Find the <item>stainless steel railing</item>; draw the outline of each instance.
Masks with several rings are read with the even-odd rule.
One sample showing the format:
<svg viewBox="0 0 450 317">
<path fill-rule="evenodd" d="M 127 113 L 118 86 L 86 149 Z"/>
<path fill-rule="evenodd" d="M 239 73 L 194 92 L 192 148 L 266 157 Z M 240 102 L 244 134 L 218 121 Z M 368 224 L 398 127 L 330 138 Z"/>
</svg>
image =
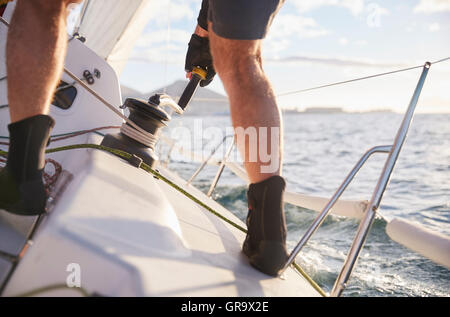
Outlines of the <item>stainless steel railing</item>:
<svg viewBox="0 0 450 317">
<path fill-rule="evenodd" d="M 424 65 L 423 70 L 401 125 L 397 133 L 395 140 L 375 189 L 370 202 L 366 209 L 365 216 L 361 222 L 343 267 L 333 287 L 331 294 L 333 296 L 340 296 L 345 289 L 349 278 L 367 237 L 369 231 L 374 219 L 382 198 L 385 191 L 400 152 L 406 138 L 409 127 L 412 121 L 416 106 L 431 64 L 428 62 Z"/>
<path fill-rule="evenodd" d="M 356 175 L 360 169 L 371 156 L 375 153 L 390 153 L 392 146 L 377 146 L 370 149 L 365 153 L 347 176 L 343 182 L 332 197 L 327 204 L 319 214 L 314 221 L 295 248 L 294 248 L 289 257 L 284 269 L 285 269 L 293 263 L 295 259 L 298 254 L 303 248 L 307 243 L 311 237 L 321 225 L 325 219 L 330 213 L 332 208 Z"/>
<path fill-rule="evenodd" d="M 235 144 L 235 140 L 233 140 L 233 141 L 228 148 L 226 153 L 221 162 L 219 168 L 213 181 L 208 191 L 207 196 L 210 198 L 216 186 L 225 167 L 226 162 L 228 159 L 233 149 Z"/>
<path fill-rule="evenodd" d="M 208 158 L 205 159 L 199 167 L 189 179 L 187 182 L 188 185 L 192 183 L 192 182 L 195 178 L 203 169 L 209 162 L 213 156 L 217 151 L 224 143 L 228 138 L 233 137 L 235 136 L 233 135 L 226 135 L 218 145 L 213 149 L 208 157 Z M 230 155 L 224 155 L 228 157 Z"/>
<path fill-rule="evenodd" d="M 427 62 L 423 67 L 422 73 L 400 127 L 398 131 L 392 146 L 377 146 L 372 148 L 366 152 L 351 171 L 322 211 L 314 221 L 290 255 L 286 264 L 285 269 L 292 264 L 299 253 L 323 222 L 326 217 L 337 200 L 342 194 L 360 169 L 372 154 L 377 153 L 389 153 L 385 164 L 377 183 L 370 202 L 366 208 L 364 217 L 361 222 L 342 269 L 335 283 L 331 292 L 331 296 L 340 296 L 345 289 L 348 281 L 361 252 L 385 191 L 400 152 L 406 138 L 409 127 L 412 121 L 415 109 L 422 89 L 430 67 L 431 63 Z"/>
</svg>

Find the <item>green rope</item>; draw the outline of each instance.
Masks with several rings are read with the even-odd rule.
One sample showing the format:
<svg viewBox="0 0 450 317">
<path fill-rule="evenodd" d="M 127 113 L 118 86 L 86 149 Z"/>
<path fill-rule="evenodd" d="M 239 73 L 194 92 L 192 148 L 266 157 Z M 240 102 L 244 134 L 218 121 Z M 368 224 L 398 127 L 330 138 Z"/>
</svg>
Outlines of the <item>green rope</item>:
<svg viewBox="0 0 450 317">
<path fill-rule="evenodd" d="M 86 131 L 87 130 L 80 130 L 78 131 L 77 131 L 65 133 L 53 135 L 49 138 L 55 138 L 60 137 L 67 136 L 75 134 Z M 97 131 L 92 131 L 92 132 L 104 137 L 106 135 L 102 133 Z M 0 136 L 0 139 L 10 139 L 10 137 L 8 136 Z"/>
<path fill-rule="evenodd" d="M 228 219 L 204 203 L 168 179 L 156 171 L 152 169 L 148 164 L 142 163 L 139 167 L 152 174 L 159 179 L 163 181 L 183 194 L 221 219 L 238 229 L 245 233 L 248 231 L 241 226 Z M 47 150 L 46 153 L 53 153 L 67 150 L 88 148 L 97 149 L 109 152 L 116 155 L 128 160 L 133 156 L 126 152 L 120 150 L 114 149 L 100 145 L 92 144 L 80 144 L 78 145 L 72 145 L 55 148 Z"/>
<path fill-rule="evenodd" d="M 314 289 L 320 293 L 322 297 L 328 297 L 328 296 L 321 288 L 305 271 L 294 261 L 292 265 L 311 285 Z"/>
<path fill-rule="evenodd" d="M 147 172 L 153 174 L 157 178 L 163 181 L 193 201 L 224 221 L 236 228 L 246 234 L 247 230 L 238 224 L 227 218 L 183 189 L 182 188 L 165 177 L 145 163 L 141 163 L 140 167 Z M 45 152 L 49 154 L 68 150 L 79 149 L 99 149 L 116 155 L 128 161 L 132 156 L 130 153 L 96 144 L 77 144 L 75 145 L 65 146 L 49 149 Z M 311 286 L 323 296 L 326 297 L 326 293 L 315 283 L 299 265 L 294 262 L 293 266 L 311 285 Z M 0 150 L 0 155 L 7 156 L 8 153 Z"/>
<path fill-rule="evenodd" d="M 64 289 L 71 290 L 79 292 L 82 296 L 87 297 L 91 296 L 90 295 L 86 290 L 80 287 L 68 287 L 67 285 L 63 284 L 53 284 L 55 285 L 51 285 L 39 288 L 20 294 L 13 296 L 14 297 L 29 297 L 37 295 L 41 293 L 49 292 L 50 291 Z"/>
</svg>

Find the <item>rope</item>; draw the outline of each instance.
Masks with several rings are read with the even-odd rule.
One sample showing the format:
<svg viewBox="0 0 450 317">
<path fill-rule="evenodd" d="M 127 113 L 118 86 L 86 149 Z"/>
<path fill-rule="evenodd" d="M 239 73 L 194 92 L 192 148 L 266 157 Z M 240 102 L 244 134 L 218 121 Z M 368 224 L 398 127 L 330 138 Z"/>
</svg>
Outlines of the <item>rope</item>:
<svg viewBox="0 0 450 317">
<path fill-rule="evenodd" d="M 6 26 L 9 27 L 9 23 L 2 17 L 0 15 L 0 22 Z"/>
<path fill-rule="evenodd" d="M 52 174 L 45 172 L 45 167 L 44 168 L 43 176 L 45 187 L 48 195 L 49 193 L 51 185 L 52 186 L 55 184 L 62 171 L 62 167 L 61 164 L 54 160 L 50 159 L 46 159 L 45 162 L 45 166 L 49 164 L 53 165 L 54 169 L 54 173 Z"/>
<path fill-rule="evenodd" d="M 192 195 L 187 192 L 183 189 L 165 177 L 158 172 L 152 169 L 148 164 L 142 163 L 140 167 L 144 170 L 152 174 L 157 178 L 165 182 L 169 185 L 177 190 L 181 193 L 195 202 L 215 215 L 231 225 L 245 233 L 248 231 L 244 228 L 228 219 Z M 72 145 L 49 149 L 45 152 L 48 154 L 67 150 L 80 149 L 87 149 L 85 148 L 97 149 L 112 153 L 123 158 L 123 159 L 128 160 L 133 156 L 126 152 L 119 150 L 106 147 L 101 145 L 93 144 L 78 144 L 76 145 Z M 7 152 L 0 151 L 0 154 L 3 154 Z"/>
<path fill-rule="evenodd" d="M 295 269 L 310 283 L 313 288 L 321 294 L 321 296 L 325 297 L 329 297 L 328 296 L 320 287 L 304 270 L 294 261 L 292 264 Z"/>
<path fill-rule="evenodd" d="M 94 132 L 95 133 L 102 135 L 100 136 L 105 136 L 97 131 L 100 131 L 98 130 L 111 129 L 118 129 L 121 127 L 117 126 L 102 126 L 104 127 L 92 128 L 94 129 L 83 130 L 72 132 L 54 135 L 50 137 L 50 141 L 53 142 L 59 141 L 67 139 L 85 134 Z M 0 142 L 0 145 L 4 145 L 8 146 L 10 144 L 7 142 Z M 0 136 L 0 139 L 4 139 L 9 140 L 9 137 L 5 136 Z"/>
<path fill-rule="evenodd" d="M 440 63 L 445 61 L 450 60 L 450 57 L 446 57 L 448 58 L 444 58 L 440 60 L 434 61 L 436 62 L 431 62 L 431 64 L 435 64 Z"/>
<path fill-rule="evenodd" d="M 88 291 L 81 287 L 68 287 L 67 285 L 63 284 L 53 284 L 55 285 L 51 285 L 39 288 L 20 294 L 13 296 L 14 297 L 29 297 L 37 295 L 45 292 L 62 289 L 72 290 L 78 292 L 83 296 L 85 297 L 89 297 L 90 295 Z"/>
<path fill-rule="evenodd" d="M 331 83 L 313 87 L 304 89 L 287 92 L 286 92 L 276 95 L 276 97 L 286 96 L 288 95 L 297 94 L 314 90 L 330 87 L 344 84 L 359 81 L 378 77 L 392 74 L 411 70 L 424 67 L 426 64 L 422 65 L 419 65 L 392 71 L 381 73 L 376 74 L 363 77 L 356 78 L 348 80 Z M 434 61 L 436 62 L 432 62 L 429 64 L 435 64 L 450 60 L 450 57 L 448 57 L 440 60 Z"/>
<path fill-rule="evenodd" d="M 247 230 L 233 221 L 227 218 L 180 187 L 165 177 L 145 163 L 141 163 L 140 168 L 166 183 L 170 186 L 175 189 L 188 198 L 222 220 L 244 233 L 247 233 Z M 119 150 L 106 147 L 101 145 L 93 144 L 75 144 L 77 145 L 72 145 L 49 149 L 45 152 L 49 154 L 68 150 L 81 149 L 96 149 L 105 151 L 116 155 L 126 160 L 130 159 L 132 155 L 126 152 Z M 294 262 L 293 267 L 310 283 L 313 288 L 319 292 L 322 296 L 327 297 L 326 293 L 309 277 L 303 269 Z M 7 152 L 0 150 L 0 156 L 7 156 Z"/>
<path fill-rule="evenodd" d="M 236 228 L 245 233 L 248 231 L 241 226 L 228 219 L 204 203 L 199 200 L 171 181 L 162 175 L 158 172 L 152 169 L 148 164 L 142 163 L 140 167 L 144 170 L 152 174 L 157 178 L 165 182 L 177 190 L 181 193 L 195 202 L 215 215 Z M 93 144 L 78 144 L 76 145 L 70 145 L 46 150 L 47 154 L 63 151 L 77 149 L 97 149 L 112 153 L 123 158 L 123 159 L 128 160 L 133 156 L 126 152 L 119 150 L 106 147 L 101 145 Z M 7 152 L 0 150 L 0 155 L 5 157 L 7 156 Z"/>
<path fill-rule="evenodd" d="M 74 137 L 93 132 L 96 132 L 100 130 L 109 129 L 117 129 L 120 127 L 118 126 L 102 126 L 104 127 L 100 127 L 86 130 L 82 130 L 68 133 L 64 134 L 55 135 L 51 137 L 51 142 L 59 141 L 70 138 Z"/>
<path fill-rule="evenodd" d="M 127 136 L 145 145 L 150 148 L 154 148 L 157 141 L 157 137 L 150 133 L 144 134 L 137 130 L 132 127 L 126 123 L 123 123 L 120 129 L 121 132 Z"/>
</svg>

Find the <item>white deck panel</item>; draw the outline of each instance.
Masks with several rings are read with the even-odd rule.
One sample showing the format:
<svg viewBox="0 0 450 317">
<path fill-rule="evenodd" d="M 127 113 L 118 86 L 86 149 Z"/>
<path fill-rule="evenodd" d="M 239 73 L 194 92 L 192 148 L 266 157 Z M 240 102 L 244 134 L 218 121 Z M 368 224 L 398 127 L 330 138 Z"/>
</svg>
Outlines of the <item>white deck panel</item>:
<svg viewBox="0 0 450 317">
<path fill-rule="evenodd" d="M 295 271 L 289 269 L 284 279 L 271 277 L 259 272 L 251 267 L 241 252 L 241 246 L 245 236 L 241 231 L 226 223 L 178 192 L 164 182 L 112 155 L 98 150 L 72 150 L 66 152 L 63 167 L 74 174 L 74 178 L 52 212 L 38 229 L 34 241 L 15 271 L 4 293 L 9 296 L 52 284 L 64 284 L 70 273 L 65 270 L 70 263 L 80 264 L 82 287 L 98 294 L 112 296 L 313 296 L 319 295 L 305 279 Z M 192 187 L 188 190 L 210 205 L 220 213 L 245 227 L 243 223 L 224 208 Z M 77 295 L 76 292 L 64 290 L 49 292 L 41 295 Z M 180 184 L 185 181 L 163 169 L 164 174 Z M 62 152 L 57 156 L 62 159 Z"/>
<path fill-rule="evenodd" d="M 274 278 L 258 271 L 250 266 L 246 257 L 241 251 L 242 245 L 245 238 L 245 233 L 215 216 L 204 208 L 196 204 L 192 204 L 192 200 L 184 196 L 179 196 L 178 191 L 160 180 L 163 189 L 172 204 L 180 222 L 184 237 L 190 246 L 195 246 L 207 271 L 219 270 L 224 283 L 229 286 L 232 293 L 228 295 L 219 292 L 218 296 L 320 296 L 302 276 L 292 269 L 288 269 L 282 278 Z M 245 228 L 247 226 L 233 214 L 222 206 L 192 186 L 186 187 L 186 182 L 173 173 L 158 167 L 162 174 L 204 203 L 211 207 L 222 215 Z M 216 287 L 210 287 L 210 292 L 217 291 Z"/>
</svg>

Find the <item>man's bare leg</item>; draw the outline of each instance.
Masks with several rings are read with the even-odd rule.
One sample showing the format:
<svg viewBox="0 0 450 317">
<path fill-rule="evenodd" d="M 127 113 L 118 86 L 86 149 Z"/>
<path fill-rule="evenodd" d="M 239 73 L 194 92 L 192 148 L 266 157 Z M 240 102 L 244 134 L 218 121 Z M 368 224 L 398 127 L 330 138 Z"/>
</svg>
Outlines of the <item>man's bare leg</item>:
<svg viewBox="0 0 450 317">
<path fill-rule="evenodd" d="M 210 23 L 209 30 L 210 45 L 215 68 L 223 83 L 229 98 L 231 110 L 231 115 L 236 134 L 239 149 L 244 159 L 244 164 L 251 183 L 247 192 L 249 208 L 247 219 L 247 234 L 243 246 L 243 252 L 249 259 L 250 264 L 266 274 L 276 276 L 284 266 L 288 257 L 286 247 L 286 225 L 283 207 L 283 196 L 285 188 L 285 180 L 281 177 L 282 155 L 282 123 L 281 114 L 276 102 L 272 88 L 262 68 L 260 40 L 234 40 L 226 39 L 215 34 Z M 244 137 L 243 132 L 247 129 L 257 131 L 257 141 Z M 265 152 L 270 153 L 271 162 L 267 162 L 262 156 Z M 267 133 L 261 133 L 265 128 Z"/>
<path fill-rule="evenodd" d="M 0 208 L 12 213 L 24 215 L 37 215 L 45 212 L 46 193 L 42 178 L 45 158 L 45 151 L 54 121 L 48 114 L 52 97 L 62 72 L 67 43 L 66 28 L 66 6 L 73 0 L 18 0 L 8 35 L 7 46 L 8 93 L 11 123 L 8 127 L 10 134 L 10 143 L 7 164 L 0 172 Z"/>
<path fill-rule="evenodd" d="M 9 31 L 7 43 L 8 94 L 11 122 L 16 122 L 40 114 L 48 114 L 51 100 L 62 73 L 67 42 L 66 25 L 66 7 L 71 2 L 80 2 L 80 0 L 75 1 L 67 0 L 18 0 Z"/>
<path fill-rule="evenodd" d="M 239 150 L 243 156 L 245 167 L 251 183 L 257 183 L 276 175 L 281 175 L 281 163 L 283 146 L 282 142 L 283 138 L 281 114 L 276 102 L 272 88 L 263 70 L 261 60 L 261 40 L 232 40 L 223 38 L 210 31 L 209 36 L 214 65 L 223 83 L 230 101 L 231 115 L 234 128 L 254 128 L 259 132 L 261 128 L 267 128 L 267 135 L 259 134 L 257 143 L 252 145 L 248 137 L 245 142 L 238 142 Z M 274 160 L 275 167 L 268 171 L 263 168 L 270 163 L 261 161 L 260 152 L 260 145 L 265 143 Z M 256 162 L 250 161 L 250 153 L 258 153 Z M 277 131 L 277 140 L 272 140 L 272 131 Z M 209 30 L 213 30 L 210 25 Z"/>
</svg>

